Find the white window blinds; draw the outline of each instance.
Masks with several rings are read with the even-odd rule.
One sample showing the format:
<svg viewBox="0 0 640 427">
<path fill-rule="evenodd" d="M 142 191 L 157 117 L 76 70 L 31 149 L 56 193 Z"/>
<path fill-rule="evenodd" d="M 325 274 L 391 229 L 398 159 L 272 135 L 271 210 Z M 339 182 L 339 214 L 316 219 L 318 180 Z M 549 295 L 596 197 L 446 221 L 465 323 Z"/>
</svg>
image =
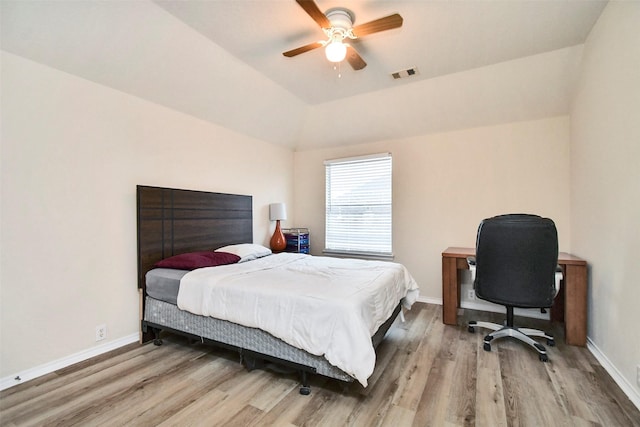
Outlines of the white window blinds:
<svg viewBox="0 0 640 427">
<path fill-rule="evenodd" d="M 390 153 L 325 161 L 326 181 L 326 211 L 325 250 L 329 252 L 347 252 L 388 256 L 392 254 L 392 158 Z"/>
</svg>

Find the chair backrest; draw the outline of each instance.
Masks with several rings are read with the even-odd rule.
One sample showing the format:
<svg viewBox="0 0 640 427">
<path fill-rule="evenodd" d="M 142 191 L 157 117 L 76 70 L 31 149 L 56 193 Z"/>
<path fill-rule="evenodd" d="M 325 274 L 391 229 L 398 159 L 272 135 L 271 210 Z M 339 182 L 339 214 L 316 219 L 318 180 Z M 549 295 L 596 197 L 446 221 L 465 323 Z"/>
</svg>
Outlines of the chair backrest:
<svg viewBox="0 0 640 427">
<path fill-rule="evenodd" d="M 551 307 L 555 293 L 555 271 L 558 259 L 558 243 L 557 232 L 554 222 L 550 219 L 528 214 L 509 214 L 486 219 L 482 221 L 478 229 L 476 244 L 476 275 L 474 285 L 476 294 L 479 298 L 503 305 L 518 307 Z"/>
</svg>

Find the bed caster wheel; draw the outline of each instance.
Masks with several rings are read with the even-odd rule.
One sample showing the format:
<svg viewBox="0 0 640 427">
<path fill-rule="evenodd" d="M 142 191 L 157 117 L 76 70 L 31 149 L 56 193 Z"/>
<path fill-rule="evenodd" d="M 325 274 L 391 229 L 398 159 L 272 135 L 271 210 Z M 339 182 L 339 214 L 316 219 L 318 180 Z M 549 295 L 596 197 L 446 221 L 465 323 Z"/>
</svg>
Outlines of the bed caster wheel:
<svg viewBox="0 0 640 427">
<path fill-rule="evenodd" d="M 483 346 L 484 351 L 489 351 L 487 352 L 491 351 L 491 344 L 485 342 Z"/>
<path fill-rule="evenodd" d="M 300 394 L 303 395 L 309 395 L 311 391 L 309 386 L 302 386 L 299 391 Z"/>
<path fill-rule="evenodd" d="M 548 362 L 548 356 L 545 354 L 539 354 L 539 360 L 543 362 Z"/>
<path fill-rule="evenodd" d="M 547 339 L 546 344 L 547 342 L 547 345 L 552 347 L 555 346 L 555 342 L 554 339 Z"/>
<path fill-rule="evenodd" d="M 153 344 L 156 346 L 161 346 L 163 343 L 162 339 L 157 338 L 153 340 Z"/>
</svg>

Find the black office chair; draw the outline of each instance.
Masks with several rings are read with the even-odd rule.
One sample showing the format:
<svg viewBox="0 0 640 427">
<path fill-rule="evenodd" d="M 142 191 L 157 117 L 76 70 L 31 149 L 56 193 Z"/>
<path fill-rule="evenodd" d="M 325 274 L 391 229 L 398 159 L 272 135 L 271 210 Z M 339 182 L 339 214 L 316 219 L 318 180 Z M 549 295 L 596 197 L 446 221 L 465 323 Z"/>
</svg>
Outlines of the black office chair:
<svg viewBox="0 0 640 427">
<path fill-rule="evenodd" d="M 491 340 L 507 336 L 515 338 L 529 344 L 538 352 L 540 360 L 544 362 L 548 361 L 545 347 L 530 337 L 545 337 L 549 346 L 555 345 L 553 336 L 541 330 L 514 327 L 514 307 L 525 308 L 550 308 L 559 286 L 560 276 L 557 275 L 558 247 L 557 231 L 553 220 L 535 215 L 521 214 L 508 214 L 483 220 L 478 228 L 475 259 L 469 259 L 470 267 L 475 274 L 474 285 L 476 296 L 481 299 L 506 306 L 506 325 L 471 320 L 468 325 L 469 332 L 475 332 L 475 327 L 483 327 L 495 331 L 484 337 L 484 351 L 491 351 Z"/>
</svg>

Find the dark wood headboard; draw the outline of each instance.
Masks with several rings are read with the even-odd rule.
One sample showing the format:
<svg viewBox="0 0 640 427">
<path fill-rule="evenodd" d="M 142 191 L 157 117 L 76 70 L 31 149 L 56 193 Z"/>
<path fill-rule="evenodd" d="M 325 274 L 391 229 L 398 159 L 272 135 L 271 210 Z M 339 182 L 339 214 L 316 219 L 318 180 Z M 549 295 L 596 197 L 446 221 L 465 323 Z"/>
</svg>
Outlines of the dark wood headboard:
<svg viewBox="0 0 640 427">
<path fill-rule="evenodd" d="M 145 275 L 157 261 L 181 253 L 203 250 L 213 250 L 228 244 L 253 243 L 252 224 L 252 196 L 216 193 L 145 186 L 137 186 L 138 286 L 146 296 Z"/>
</svg>

